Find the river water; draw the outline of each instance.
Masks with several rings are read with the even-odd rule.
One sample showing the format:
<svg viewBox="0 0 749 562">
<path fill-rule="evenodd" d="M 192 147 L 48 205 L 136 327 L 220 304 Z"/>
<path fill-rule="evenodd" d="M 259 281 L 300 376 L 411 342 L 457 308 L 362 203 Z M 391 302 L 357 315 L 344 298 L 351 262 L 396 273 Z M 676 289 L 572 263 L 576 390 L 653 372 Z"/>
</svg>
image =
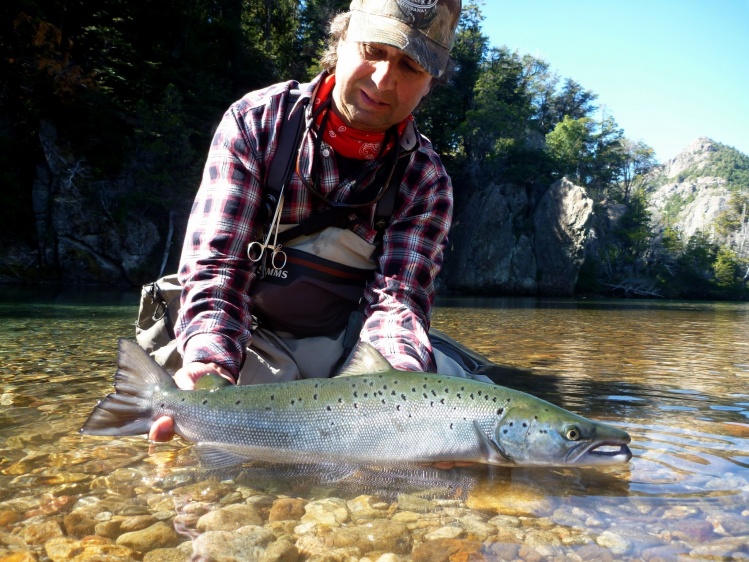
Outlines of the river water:
<svg viewBox="0 0 749 562">
<path fill-rule="evenodd" d="M 138 295 L 88 290 L 45 293 L 4 287 L 0 297 L 0 560 L 303 560 L 326 561 L 589 560 L 703 560 L 749 558 L 749 344 L 746 335 L 749 305 L 743 303 L 477 298 L 439 299 L 433 325 L 493 360 L 510 367 L 505 385 L 529 392 L 575 412 L 625 429 L 632 437 L 633 459 L 625 465 L 595 469 L 494 469 L 474 467 L 386 476 L 364 470 L 336 475 L 300 471 L 284 474 L 253 467 L 216 474 L 198 468 L 189 445 L 179 440 L 152 446 L 142 438 L 85 438 L 76 432 L 98 399 L 111 390 L 118 337 L 132 337 Z M 238 523 L 229 516 L 242 513 Z"/>
</svg>

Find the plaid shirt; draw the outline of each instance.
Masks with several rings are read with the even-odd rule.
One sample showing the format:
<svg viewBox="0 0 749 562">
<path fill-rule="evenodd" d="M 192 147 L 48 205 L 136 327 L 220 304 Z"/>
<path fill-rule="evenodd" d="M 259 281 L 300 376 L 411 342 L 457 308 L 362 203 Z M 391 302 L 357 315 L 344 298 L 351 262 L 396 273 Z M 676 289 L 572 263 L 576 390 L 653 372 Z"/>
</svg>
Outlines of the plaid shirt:
<svg viewBox="0 0 749 562">
<path fill-rule="evenodd" d="M 200 188 L 193 205 L 184 242 L 179 275 L 183 287 L 182 306 L 175 331 L 185 364 L 193 361 L 214 362 L 237 376 L 251 339 L 252 305 L 249 290 L 255 276 L 254 265 L 247 258 L 247 243 L 258 240 L 262 227 L 260 213 L 264 181 L 277 146 L 288 90 L 299 86 L 296 82 L 285 82 L 248 94 L 228 108 L 212 140 Z M 441 267 L 443 250 L 452 217 L 452 188 L 450 178 L 428 140 L 413 127 L 410 136 L 411 147 L 404 147 L 412 159 L 403 176 L 393 214 L 376 255 L 375 279 L 365 288 L 366 310 L 361 339 L 370 342 L 398 369 L 421 371 L 434 368 L 428 334 L 434 295 L 434 280 Z M 297 224 L 325 204 L 308 191 L 295 172 L 285 190 L 282 224 Z M 345 201 L 355 182 L 340 180 L 337 160 L 329 146 L 323 143 L 319 159 L 317 188 L 332 200 Z M 369 243 L 374 243 L 376 232 L 373 226 L 374 206 L 358 213 L 351 230 Z M 309 179 L 314 133 L 305 136 L 298 166 Z M 324 74 L 313 80 L 301 95 L 299 103 L 313 95 Z M 376 160 L 362 165 L 376 167 L 383 162 Z M 408 132 L 402 136 L 402 146 L 409 137 Z M 370 176 L 357 189 L 372 181 Z"/>
</svg>

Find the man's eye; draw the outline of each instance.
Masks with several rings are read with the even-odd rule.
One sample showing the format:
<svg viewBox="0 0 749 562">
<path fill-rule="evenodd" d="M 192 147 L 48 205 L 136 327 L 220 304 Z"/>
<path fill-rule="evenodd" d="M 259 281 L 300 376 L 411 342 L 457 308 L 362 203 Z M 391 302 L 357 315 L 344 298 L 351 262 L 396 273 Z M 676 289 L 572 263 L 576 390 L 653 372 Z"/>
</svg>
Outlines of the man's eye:
<svg viewBox="0 0 749 562">
<path fill-rule="evenodd" d="M 367 54 L 371 56 L 379 56 L 382 52 L 382 50 L 378 48 L 371 45 L 365 44 L 364 49 L 366 53 Z"/>
</svg>

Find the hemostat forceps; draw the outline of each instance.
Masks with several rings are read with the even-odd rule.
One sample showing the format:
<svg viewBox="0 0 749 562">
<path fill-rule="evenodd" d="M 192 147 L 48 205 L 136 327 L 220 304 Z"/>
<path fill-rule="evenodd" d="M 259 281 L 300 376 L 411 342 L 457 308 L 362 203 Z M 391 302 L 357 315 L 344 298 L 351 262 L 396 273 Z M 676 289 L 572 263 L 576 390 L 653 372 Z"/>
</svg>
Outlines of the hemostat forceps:
<svg viewBox="0 0 749 562">
<path fill-rule="evenodd" d="M 281 250 L 282 245 L 277 243 L 278 230 L 281 218 L 281 212 L 283 205 L 283 195 L 281 195 L 275 209 L 275 213 L 271 222 L 269 230 L 263 242 L 255 241 L 248 243 L 247 253 L 249 260 L 256 263 L 262 260 L 267 250 L 271 252 L 270 264 L 274 269 L 279 270 L 286 266 L 287 258 L 286 253 Z M 269 242 L 273 236 L 273 244 Z M 265 271 L 261 264 L 262 271 Z"/>
</svg>

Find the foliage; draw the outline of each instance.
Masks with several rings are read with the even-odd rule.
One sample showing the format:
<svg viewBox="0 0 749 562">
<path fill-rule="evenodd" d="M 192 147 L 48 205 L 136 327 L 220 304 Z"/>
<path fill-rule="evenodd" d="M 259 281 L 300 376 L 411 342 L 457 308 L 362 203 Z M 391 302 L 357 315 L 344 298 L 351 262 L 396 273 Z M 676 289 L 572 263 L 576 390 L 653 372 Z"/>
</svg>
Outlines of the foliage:
<svg viewBox="0 0 749 562">
<path fill-rule="evenodd" d="M 50 156 L 40 135 L 50 125 L 66 155 L 63 174 L 79 190 L 101 204 L 107 219 L 122 225 L 134 211 L 162 226 L 177 208 L 188 206 L 200 179 L 200 171 L 213 129 L 228 105 L 250 90 L 285 79 L 307 80 L 316 75 L 331 16 L 348 8 L 349 0 L 194 0 L 188 3 L 175 0 L 8 0 L 0 8 L 0 181 L 4 187 L 0 209 L 0 241 L 20 241 L 32 249 L 41 245 L 34 186 Z M 510 182 L 525 190 L 532 205 L 554 180 L 566 175 L 584 187 L 600 209 L 604 201 L 625 205 L 626 211 L 608 232 L 602 232 L 598 249 L 587 257 L 581 280 L 592 289 L 649 276 L 668 294 L 725 298 L 743 296 L 749 233 L 747 210 L 749 187 L 749 157 L 717 143 L 706 170 L 687 170 L 685 174 L 707 174 L 725 178 L 735 195 L 715 229 L 736 242 L 731 249 L 718 247 L 703 234 L 684 242 L 676 230 L 653 233 L 641 179 L 657 166 L 651 147 L 628 140 L 614 118 L 597 105 L 597 95 L 571 78 L 559 77 L 545 60 L 492 45 L 482 30 L 481 2 L 465 1 L 453 52 L 454 66 L 444 85 L 436 87 L 417 109 L 417 124 L 441 155 L 454 181 L 458 206 L 472 191 Z M 674 199 L 668 207 L 674 217 L 687 201 Z"/>
</svg>

